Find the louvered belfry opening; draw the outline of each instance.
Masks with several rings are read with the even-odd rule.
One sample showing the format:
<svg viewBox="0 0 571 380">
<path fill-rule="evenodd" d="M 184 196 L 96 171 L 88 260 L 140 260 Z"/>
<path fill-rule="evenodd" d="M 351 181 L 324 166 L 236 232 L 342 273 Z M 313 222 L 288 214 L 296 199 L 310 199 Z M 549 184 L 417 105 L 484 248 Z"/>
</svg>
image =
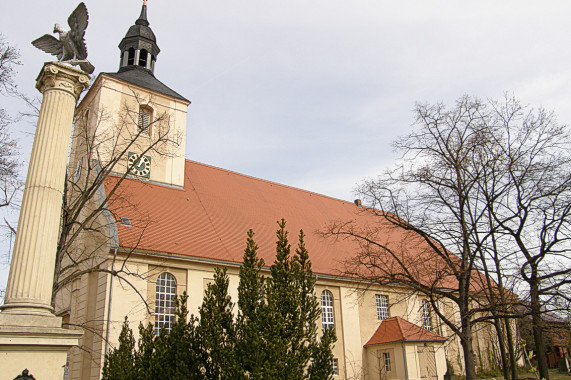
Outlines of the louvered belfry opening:
<svg viewBox="0 0 571 380">
<path fill-rule="evenodd" d="M 140 131 L 146 131 L 150 136 L 151 132 L 150 126 L 151 124 L 152 114 L 152 110 L 149 108 L 145 106 L 141 106 L 139 109 L 138 122 L 138 126 Z"/>
</svg>

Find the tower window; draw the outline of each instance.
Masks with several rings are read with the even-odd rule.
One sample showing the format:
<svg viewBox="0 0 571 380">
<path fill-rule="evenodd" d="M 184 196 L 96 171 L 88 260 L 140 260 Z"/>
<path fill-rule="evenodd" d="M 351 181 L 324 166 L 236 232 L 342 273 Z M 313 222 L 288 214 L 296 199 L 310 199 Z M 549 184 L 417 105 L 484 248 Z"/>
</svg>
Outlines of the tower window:
<svg viewBox="0 0 571 380">
<path fill-rule="evenodd" d="M 139 110 L 138 121 L 138 126 L 140 131 L 146 131 L 149 135 L 151 134 L 151 130 L 150 126 L 152 117 L 152 110 L 150 107 L 144 106 L 140 106 Z"/>
<path fill-rule="evenodd" d="M 170 332 L 173 322 L 174 324 L 175 316 L 176 280 L 172 274 L 165 272 L 159 275 L 157 279 L 156 286 L 155 315 L 155 334 L 159 334 L 162 328 L 166 330 L 164 331 Z"/>
<path fill-rule="evenodd" d="M 321 295 L 322 319 L 322 329 L 325 330 L 329 328 L 334 328 L 334 317 L 333 302 L 333 298 L 332 293 L 328 290 L 324 290 Z"/>
<path fill-rule="evenodd" d="M 140 52 L 139 61 L 139 66 L 144 67 L 146 68 L 147 64 L 147 59 L 148 53 L 146 49 L 142 49 Z"/>
<path fill-rule="evenodd" d="M 129 48 L 128 52 L 128 56 L 127 65 L 132 65 L 134 64 L 135 56 L 135 49 L 133 48 Z"/>
</svg>

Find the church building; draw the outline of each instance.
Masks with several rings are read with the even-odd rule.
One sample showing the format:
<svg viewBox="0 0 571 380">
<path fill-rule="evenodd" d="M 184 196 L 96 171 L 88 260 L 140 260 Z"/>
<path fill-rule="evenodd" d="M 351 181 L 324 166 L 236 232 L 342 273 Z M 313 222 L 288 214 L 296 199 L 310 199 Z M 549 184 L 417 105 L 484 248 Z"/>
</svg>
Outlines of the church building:
<svg viewBox="0 0 571 380">
<path fill-rule="evenodd" d="M 192 127 L 187 131 L 187 113 L 190 101 L 158 80 L 154 74 L 160 50 L 147 17 L 147 6 L 143 5 L 140 15 L 119 44 L 120 54 L 119 71 L 111 73 L 100 73 L 77 108 L 69 166 L 69 202 L 75 201 L 92 180 L 110 173 L 93 198 L 81 212 L 89 225 L 73 243 L 80 274 L 71 276 L 60 288 L 55 301 L 56 312 L 72 328 L 82 328 L 81 348 L 75 348 L 70 352 L 66 377 L 70 379 L 100 379 L 104 353 L 116 344 L 123 319 L 127 316 L 135 333 L 140 322 L 168 329 L 173 319 L 173 298 L 187 291 L 189 311 L 197 315 L 207 284 L 213 279 L 214 267 L 227 267 L 232 301 L 237 302 L 238 274 L 249 228 L 254 231 L 259 255 L 268 265 L 274 261 L 277 221 L 284 218 L 294 247 L 298 231 L 303 229 L 316 280 L 316 294 L 323 310 L 318 329 L 334 327 L 338 338 L 333 350 L 335 379 L 443 379 L 448 363 L 460 371 L 463 361 L 458 338 L 432 313 L 426 298 L 407 289 L 370 284 L 366 286 L 344 275 L 344 264 L 360 247 L 348 240 L 331 241 L 317 234 L 333 221 L 353 221 L 362 226 L 378 224 L 379 220 L 364 210 L 359 201 L 349 202 L 230 171 L 185 159 L 185 138 L 192 138 Z M 475 352 L 489 352 L 490 339 L 476 331 Z M 92 211 L 97 218 L 88 219 Z M 398 234 L 394 229 L 387 233 Z"/>
</svg>

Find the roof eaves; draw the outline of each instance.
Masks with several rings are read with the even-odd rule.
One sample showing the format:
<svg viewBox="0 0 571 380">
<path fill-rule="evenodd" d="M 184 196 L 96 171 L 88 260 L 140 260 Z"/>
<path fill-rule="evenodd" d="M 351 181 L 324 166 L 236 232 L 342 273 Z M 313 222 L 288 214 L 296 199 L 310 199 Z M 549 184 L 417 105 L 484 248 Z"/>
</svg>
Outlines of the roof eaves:
<svg viewBox="0 0 571 380">
<path fill-rule="evenodd" d="M 157 79 L 154 75 L 149 72 L 142 72 L 147 69 L 131 68 L 133 69 L 116 72 L 103 72 L 98 75 L 105 75 L 109 77 L 129 83 L 131 85 L 139 87 L 145 90 L 149 90 L 155 92 L 164 96 L 168 96 L 188 103 L 190 105 L 190 101 Z M 153 82 L 157 81 L 155 86 L 151 83 L 146 83 L 142 80 L 138 80 L 135 78 L 131 78 L 130 74 L 123 74 L 133 70 L 141 71 L 143 75 L 147 75 L 151 77 Z"/>
</svg>

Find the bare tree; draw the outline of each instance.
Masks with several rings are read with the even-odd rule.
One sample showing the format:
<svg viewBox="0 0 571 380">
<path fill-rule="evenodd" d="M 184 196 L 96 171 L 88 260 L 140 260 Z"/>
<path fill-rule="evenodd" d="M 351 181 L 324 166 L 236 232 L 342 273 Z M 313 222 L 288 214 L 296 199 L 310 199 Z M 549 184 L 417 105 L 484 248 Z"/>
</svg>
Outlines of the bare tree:
<svg viewBox="0 0 571 380">
<path fill-rule="evenodd" d="M 553 114 L 542 109 L 530 111 L 511 97 L 502 102 L 491 102 L 490 106 L 498 118 L 501 129 L 495 135 L 494 147 L 501 158 L 500 165 L 495 173 L 496 186 L 489 200 L 491 216 L 502 232 L 510 250 L 517 253 L 516 262 L 519 274 L 528 286 L 529 308 L 532 320 L 532 328 L 537 354 L 539 377 L 549 379 L 544 343 L 542 313 L 552 311 L 561 300 L 568 305 L 571 298 L 567 290 L 571 280 L 571 228 L 571 138 L 567 126 L 558 124 Z"/>
<path fill-rule="evenodd" d="M 18 190 L 21 186 L 18 176 L 18 168 L 20 165 L 18 147 L 9 130 L 9 126 L 14 122 L 14 117 L 10 115 L 4 107 L 0 106 L 0 207 L 5 207 L 11 204 Z M 20 95 L 14 80 L 17 66 L 21 65 L 20 58 L 20 53 L 18 49 L 6 42 L 3 36 L 0 33 L 0 95 L 5 96 L 15 96 Z"/>
<path fill-rule="evenodd" d="M 110 210 L 128 210 L 131 214 L 138 215 L 137 225 L 134 229 L 135 240 L 140 239 L 149 221 L 146 216 L 137 214 L 137 205 L 132 203 L 121 187 L 126 178 L 137 179 L 133 172 L 145 155 L 166 156 L 173 154 L 173 147 L 180 144 L 182 137 L 175 134 L 171 129 L 170 115 L 166 111 L 156 115 L 150 123 L 143 128 L 139 126 L 139 106 L 152 106 L 152 99 L 143 100 L 135 96 L 136 106 L 123 104 L 120 114 L 113 117 L 103 110 L 91 115 L 89 111 L 76 115 L 71 156 L 76 163 L 75 168 L 69 167 L 65 184 L 62 209 L 62 220 L 58 242 L 53 291 L 53 301 L 61 289 L 76 279 L 86 274 L 99 272 L 108 273 L 119 278 L 138 292 L 129 280 L 129 276 L 140 276 L 144 274 L 130 272 L 126 265 L 132 251 L 125 254 L 113 256 L 111 265 L 107 265 L 110 258 L 109 249 L 118 248 L 116 238 L 116 225 L 121 219 Z M 139 152 L 137 159 L 129 161 L 127 156 L 130 151 Z M 146 296 L 140 295 L 142 299 L 146 305 Z"/>
<path fill-rule="evenodd" d="M 366 180 L 358 190 L 369 208 L 364 211 L 378 215 L 378 225 L 364 229 L 351 222 L 339 222 L 331 225 L 326 235 L 357 240 L 362 249 L 347 265 L 346 274 L 378 283 L 403 285 L 423 294 L 429 299 L 432 311 L 459 337 L 464 356 L 464 366 L 467 379 L 476 379 L 476 359 L 474 353 L 473 331 L 476 324 L 514 315 L 506 308 L 493 308 L 489 296 L 497 294 L 497 284 L 480 272 L 482 254 L 493 248 L 492 239 L 498 231 L 497 223 L 490 223 L 489 201 L 482 192 L 482 183 L 498 158 L 498 151 L 489 147 L 497 143 L 495 135 L 502 128 L 496 124 L 497 117 L 490 105 L 464 95 L 450 111 L 441 104 L 431 105 L 417 104 L 414 111 L 416 117 L 415 130 L 394 143 L 395 148 L 403 155 L 396 167 L 373 180 Z"/>
</svg>

